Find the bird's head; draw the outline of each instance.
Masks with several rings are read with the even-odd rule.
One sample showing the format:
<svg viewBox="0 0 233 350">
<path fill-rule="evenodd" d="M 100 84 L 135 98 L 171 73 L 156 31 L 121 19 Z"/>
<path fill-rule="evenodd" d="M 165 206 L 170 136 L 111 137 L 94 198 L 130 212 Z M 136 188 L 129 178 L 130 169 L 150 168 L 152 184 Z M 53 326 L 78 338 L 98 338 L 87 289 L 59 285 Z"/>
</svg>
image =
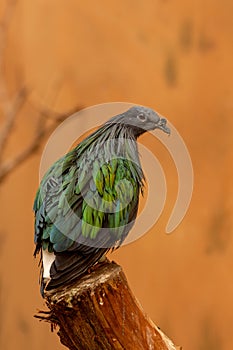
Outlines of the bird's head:
<svg viewBox="0 0 233 350">
<path fill-rule="evenodd" d="M 106 124 L 114 124 L 118 123 L 126 126 L 132 129 L 134 136 L 137 137 L 145 132 L 150 130 L 159 129 L 163 131 L 168 134 L 170 134 L 170 130 L 167 126 L 167 121 L 165 118 L 161 118 L 155 111 L 149 108 L 141 106 L 134 106 L 125 112 L 114 117 L 109 120 Z"/>
</svg>

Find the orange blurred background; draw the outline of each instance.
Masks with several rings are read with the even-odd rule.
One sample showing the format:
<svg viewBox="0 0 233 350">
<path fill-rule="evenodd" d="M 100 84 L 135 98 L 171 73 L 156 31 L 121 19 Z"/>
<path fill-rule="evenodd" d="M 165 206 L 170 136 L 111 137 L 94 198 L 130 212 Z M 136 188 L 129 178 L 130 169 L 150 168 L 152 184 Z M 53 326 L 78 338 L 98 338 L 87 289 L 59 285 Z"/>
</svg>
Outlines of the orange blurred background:
<svg viewBox="0 0 233 350">
<path fill-rule="evenodd" d="M 148 314 L 176 344 L 187 350 L 228 350 L 233 348 L 233 281 L 232 277 L 233 261 L 232 229 L 233 191 L 232 181 L 233 171 L 233 134 L 232 43 L 233 29 L 232 24 L 233 2 L 212 0 L 183 1 L 159 0 L 94 1 L 34 0 L 0 1 L 0 18 L 8 16 L 5 36 L 0 36 L 0 56 L 1 82 L 11 97 L 24 85 L 31 91 L 17 118 L 10 137 L 5 141 L 3 163 L 26 149 L 35 136 L 40 109 L 46 109 L 58 113 L 65 113 L 76 106 L 87 107 L 96 104 L 115 101 L 129 102 L 149 106 L 160 112 L 174 125 L 185 140 L 193 162 L 195 181 L 192 201 L 188 213 L 172 235 L 165 235 L 165 227 L 174 204 L 177 191 L 177 175 L 173 162 L 165 149 L 159 142 L 154 145 L 167 178 L 168 194 L 165 210 L 157 223 L 149 233 L 134 243 L 123 247 L 109 256 L 122 266 L 127 276 L 130 286 Z M 33 258 L 33 200 L 38 184 L 40 158 L 48 135 L 47 133 L 36 152 L 0 182 L 1 219 L 0 238 L 0 349 L 8 350 L 64 349 L 56 335 L 51 333 L 48 324 L 38 322 L 33 316 L 37 309 L 46 309 L 39 293 L 37 262 Z M 0 93 L 0 120 L 2 128 L 5 121 L 3 112 L 4 96 Z M 150 143 L 150 139 L 145 134 L 140 141 L 145 144 Z"/>
</svg>

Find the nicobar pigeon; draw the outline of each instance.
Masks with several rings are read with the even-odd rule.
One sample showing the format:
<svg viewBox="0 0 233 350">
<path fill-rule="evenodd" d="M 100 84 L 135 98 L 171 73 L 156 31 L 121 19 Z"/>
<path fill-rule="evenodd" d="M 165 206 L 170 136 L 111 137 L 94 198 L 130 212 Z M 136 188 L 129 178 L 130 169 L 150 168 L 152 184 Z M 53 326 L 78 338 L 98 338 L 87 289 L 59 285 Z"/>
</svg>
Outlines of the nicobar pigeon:
<svg viewBox="0 0 233 350">
<path fill-rule="evenodd" d="M 44 289 L 49 290 L 65 285 L 73 281 L 89 271 L 109 250 L 113 250 L 119 247 L 127 236 L 135 221 L 138 209 L 139 197 L 142 192 L 145 179 L 140 163 L 137 142 L 139 136 L 149 130 L 160 129 L 166 133 L 170 133 L 166 120 L 149 108 L 139 106 L 135 106 L 120 114 L 110 119 L 68 153 L 54 163 L 43 177 L 34 202 L 35 222 L 35 242 L 36 246 L 34 256 L 41 254 L 41 292 L 44 296 Z"/>
</svg>

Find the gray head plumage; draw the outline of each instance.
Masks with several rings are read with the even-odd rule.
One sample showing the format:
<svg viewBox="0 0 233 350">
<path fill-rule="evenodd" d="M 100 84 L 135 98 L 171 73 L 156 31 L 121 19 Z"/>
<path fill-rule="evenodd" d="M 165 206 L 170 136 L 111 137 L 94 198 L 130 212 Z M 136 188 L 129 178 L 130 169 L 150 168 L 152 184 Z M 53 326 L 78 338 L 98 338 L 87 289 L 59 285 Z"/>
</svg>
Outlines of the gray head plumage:
<svg viewBox="0 0 233 350">
<path fill-rule="evenodd" d="M 165 118 L 161 118 L 155 111 L 150 108 L 142 106 L 133 106 L 125 112 L 115 116 L 109 120 L 108 120 L 106 124 L 114 124 L 118 123 L 122 125 L 126 125 L 128 127 L 132 129 L 136 137 L 137 137 L 143 133 L 150 130 L 159 129 L 163 131 L 168 134 L 170 134 L 170 129 L 166 126 L 167 122 Z"/>
</svg>

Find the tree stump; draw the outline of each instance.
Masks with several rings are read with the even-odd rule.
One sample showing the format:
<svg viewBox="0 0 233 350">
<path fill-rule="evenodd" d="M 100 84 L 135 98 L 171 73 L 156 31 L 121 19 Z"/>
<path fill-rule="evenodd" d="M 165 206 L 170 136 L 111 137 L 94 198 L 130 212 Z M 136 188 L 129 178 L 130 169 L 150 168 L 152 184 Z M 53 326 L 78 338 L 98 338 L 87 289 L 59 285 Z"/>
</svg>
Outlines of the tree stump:
<svg viewBox="0 0 233 350">
<path fill-rule="evenodd" d="M 182 349 L 179 347 L 175 347 L 171 340 L 166 336 L 162 332 L 147 316 L 131 291 L 121 267 L 115 263 L 108 260 L 95 266 L 92 272 L 77 280 L 76 283 L 62 288 L 45 292 L 45 297 L 46 303 L 50 311 L 48 312 L 42 312 L 34 317 L 50 322 L 52 326 L 52 331 L 56 326 L 60 326 L 58 333 L 61 343 L 71 350 L 120 350 L 124 349 L 131 350 L 173 350 Z"/>
</svg>

